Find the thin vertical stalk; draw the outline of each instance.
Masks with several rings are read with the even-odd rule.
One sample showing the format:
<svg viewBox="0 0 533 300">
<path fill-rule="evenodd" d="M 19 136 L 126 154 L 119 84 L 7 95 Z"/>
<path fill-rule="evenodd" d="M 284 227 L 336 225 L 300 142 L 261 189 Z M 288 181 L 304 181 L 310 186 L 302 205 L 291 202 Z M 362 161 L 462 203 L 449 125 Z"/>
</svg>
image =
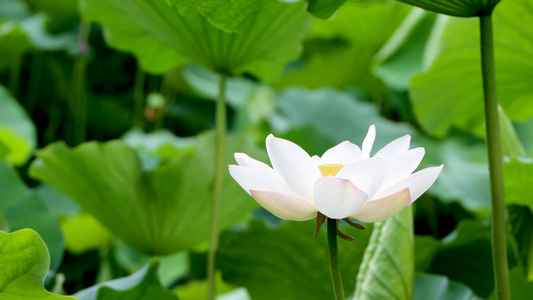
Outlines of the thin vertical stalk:
<svg viewBox="0 0 533 300">
<path fill-rule="evenodd" d="M 337 220 L 335 219 L 327 218 L 327 229 L 328 247 L 330 266 L 330 270 L 332 278 L 333 285 L 335 297 L 336 300 L 345 300 L 343 285 L 339 265 L 338 259 L 337 238 Z"/>
<path fill-rule="evenodd" d="M 491 14 L 480 17 L 482 71 L 485 108 L 486 134 L 488 152 L 491 193 L 492 219 L 492 247 L 496 294 L 498 300 L 506 300 L 510 299 L 508 262 L 507 263 L 506 229 L 505 224 L 506 210 L 503 177 L 503 168 L 498 109 L 497 90 L 495 74 L 492 20 Z"/>
<path fill-rule="evenodd" d="M 145 73 L 141 67 L 138 63 L 136 70 L 135 77 L 134 96 L 133 94 L 134 100 L 134 106 L 133 125 L 137 127 L 142 127 L 143 121 L 143 112 L 145 93 L 144 95 L 145 77 Z"/>
<path fill-rule="evenodd" d="M 86 137 L 87 101 L 85 90 L 86 57 L 88 50 L 88 40 L 91 26 L 90 23 L 82 22 L 80 25 L 77 44 L 79 52 L 75 60 L 73 69 L 72 80 L 72 90 L 70 98 L 71 106 L 74 117 L 74 143 L 75 145 L 85 141 Z"/>
<path fill-rule="evenodd" d="M 226 132 L 227 128 L 225 92 L 226 88 L 227 75 L 223 74 L 220 76 L 219 87 L 219 94 L 216 106 L 216 117 L 215 166 L 215 173 L 211 220 L 210 237 L 210 241 L 209 245 L 207 270 L 209 291 L 208 295 L 208 299 L 211 300 L 215 299 L 216 291 L 215 275 L 216 263 L 216 253 L 218 245 L 218 235 L 219 223 L 220 205 L 222 194 L 223 182 L 225 167 Z"/>
<path fill-rule="evenodd" d="M 14 57 L 11 62 L 10 70 L 9 83 L 9 87 L 11 91 L 11 92 L 15 98 L 20 100 L 19 93 L 18 94 L 19 87 L 20 77 L 22 65 L 22 55 L 20 54 Z"/>
</svg>

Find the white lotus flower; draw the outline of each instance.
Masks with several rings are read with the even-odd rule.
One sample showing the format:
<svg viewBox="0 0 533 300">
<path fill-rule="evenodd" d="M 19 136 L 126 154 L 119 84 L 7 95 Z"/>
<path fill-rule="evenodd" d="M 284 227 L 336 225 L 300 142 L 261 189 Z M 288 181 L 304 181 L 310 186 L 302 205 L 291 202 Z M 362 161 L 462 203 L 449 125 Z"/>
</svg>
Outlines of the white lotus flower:
<svg viewBox="0 0 533 300">
<path fill-rule="evenodd" d="M 318 212 L 331 219 L 343 219 L 351 217 L 363 222 L 379 222 L 393 216 L 420 197 L 435 181 L 444 165 L 424 169 L 413 173 L 420 163 L 425 153 L 424 147 L 409 150 L 410 136 L 406 135 L 391 142 L 370 158 L 370 154 L 375 138 L 375 125 L 369 127 L 367 135 L 362 144 L 362 149 L 352 143 L 345 141 L 328 150 L 320 157 L 316 156 L 312 157 L 299 146 L 289 141 L 269 135 L 266 140 L 266 146 L 273 168 L 242 153 L 234 153 L 238 165 L 229 165 L 230 174 L 258 203 L 273 214 L 283 219 L 301 221 L 315 218 Z"/>
</svg>

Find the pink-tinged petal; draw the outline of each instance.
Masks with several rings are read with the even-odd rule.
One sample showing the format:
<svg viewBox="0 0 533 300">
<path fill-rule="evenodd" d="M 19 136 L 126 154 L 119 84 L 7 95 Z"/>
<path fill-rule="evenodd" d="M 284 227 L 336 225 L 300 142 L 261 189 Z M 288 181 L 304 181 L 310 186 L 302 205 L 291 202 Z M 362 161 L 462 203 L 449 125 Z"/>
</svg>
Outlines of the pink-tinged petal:
<svg viewBox="0 0 533 300">
<path fill-rule="evenodd" d="M 376 156 L 380 156 L 392 158 L 408 150 L 410 145 L 410 141 L 411 139 L 410 135 L 405 135 L 389 143 L 381 149 L 374 155 Z"/>
<path fill-rule="evenodd" d="M 305 199 L 312 199 L 313 191 L 313 185 L 315 180 L 321 176 L 318 168 L 311 157 L 300 147 L 292 142 L 269 135 L 266 140 L 266 145 L 267 151 L 274 169 L 284 180 L 290 187 L 295 194 Z"/>
<path fill-rule="evenodd" d="M 285 193 L 293 194 L 291 190 L 287 184 L 279 177 L 275 175 L 270 172 L 250 167 L 231 165 L 229 167 L 229 171 L 231 175 L 234 179 L 247 193 L 251 195 L 251 190 L 273 191 Z M 310 197 L 310 203 L 312 202 Z"/>
<path fill-rule="evenodd" d="M 375 125 L 371 125 L 364 140 L 363 139 L 362 148 L 362 158 L 369 158 L 376 135 L 376 132 Z"/>
<path fill-rule="evenodd" d="M 422 194 L 428 190 L 435 181 L 440 173 L 443 167 L 443 165 L 436 167 L 432 167 L 424 169 L 413 174 L 401 181 L 396 183 L 389 187 L 379 190 L 375 199 L 387 196 L 405 188 L 409 188 L 410 192 L 411 199 L 411 203 L 418 199 Z"/>
<path fill-rule="evenodd" d="M 314 197 L 315 205 L 319 212 L 332 219 L 343 219 L 355 213 L 363 204 L 367 200 L 367 195 L 362 191 L 355 187 L 349 180 L 335 177 L 322 177 L 315 182 Z"/>
<path fill-rule="evenodd" d="M 356 219 L 362 222 L 380 222 L 385 220 L 395 215 L 405 208 L 410 202 L 410 195 L 409 190 L 410 189 L 406 188 L 396 193 L 380 199 L 374 200 L 366 201 L 360 209 L 354 214 L 351 217 Z"/>
<path fill-rule="evenodd" d="M 406 178 L 417 168 L 421 161 L 425 153 L 425 149 L 420 147 L 410 150 L 404 152 L 395 157 L 390 160 L 390 165 L 387 174 L 383 183 L 381 187 L 383 189 L 392 185 Z"/>
<path fill-rule="evenodd" d="M 301 221 L 308 220 L 317 217 L 317 210 L 313 204 L 297 196 L 278 192 L 266 191 L 260 191 L 252 190 L 251 194 L 256 201 L 263 207 L 270 212 L 280 218 L 288 220 Z"/>
<path fill-rule="evenodd" d="M 362 155 L 361 149 L 356 145 L 347 141 L 341 143 L 326 151 L 320 159 L 319 164 L 324 165 L 331 164 L 346 165 L 353 162 L 360 160 Z"/>
<path fill-rule="evenodd" d="M 374 157 L 369 159 L 365 159 L 355 162 L 344 167 L 337 173 L 336 177 L 347 179 L 351 181 L 356 187 L 366 193 L 370 198 L 378 190 L 386 176 L 389 163 L 387 159 L 380 157 Z"/>
<path fill-rule="evenodd" d="M 275 173 L 273 169 L 269 166 L 266 164 L 262 162 L 252 158 L 246 154 L 244 153 L 236 153 L 235 152 L 234 157 L 238 165 L 248 167 L 260 169 L 266 171 Z"/>
</svg>

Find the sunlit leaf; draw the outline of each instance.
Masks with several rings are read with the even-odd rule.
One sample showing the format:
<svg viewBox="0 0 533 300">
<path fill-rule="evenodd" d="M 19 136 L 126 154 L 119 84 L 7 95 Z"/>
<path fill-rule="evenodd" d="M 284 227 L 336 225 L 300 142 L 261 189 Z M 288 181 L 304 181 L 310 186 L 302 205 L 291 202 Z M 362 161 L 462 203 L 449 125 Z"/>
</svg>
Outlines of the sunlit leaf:
<svg viewBox="0 0 533 300">
<path fill-rule="evenodd" d="M 489 14 L 500 1 L 501 0 L 397 0 L 402 2 L 420 7 L 435 12 L 460 17 L 472 17 L 482 15 Z"/>
<path fill-rule="evenodd" d="M 433 50 L 426 53 L 434 58 L 427 72 L 415 75 L 411 80 L 410 93 L 412 102 L 417 119 L 424 129 L 433 135 L 444 136 L 454 127 L 474 132 L 480 136 L 484 136 L 484 128 L 483 101 L 481 79 L 479 31 L 479 21 L 475 19 L 465 19 L 449 18 L 438 43 Z M 500 104 L 512 121 L 526 120 L 533 116 L 533 108 L 530 104 L 533 99 L 533 91 L 530 87 L 529 78 L 533 77 L 533 35 L 523 29 L 533 27 L 533 3 L 528 0 L 502 1 L 494 13 L 495 54 L 496 74 Z"/>
<path fill-rule="evenodd" d="M 0 211 L 6 219 L 9 225 L 9 229 L 13 231 L 25 228 L 30 228 L 38 232 L 46 244 L 50 252 L 51 265 L 51 269 L 54 270 L 58 268 L 63 256 L 64 246 L 64 241 L 60 226 L 52 213 L 47 209 L 42 200 L 33 190 L 29 189 L 19 177 L 13 168 L 4 164 L 0 163 Z"/>
<path fill-rule="evenodd" d="M 436 300 L 481 300 L 481 298 L 477 297 L 468 287 L 458 282 L 450 281 L 447 277 L 438 275 L 428 274 L 417 274 L 415 277 L 415 287 L 413 300 L 425 300 L 429 299 Z"/>
<path fill-rule="evenodd" d="M 36 145 L 36 129 L 33 123 L 24 110 L 19 104 L 4 87 L 0 86 L 0 143 L 9 148 L 9 152 L 7 156 L 8 161 L 17 165 L 23 164 L 29 157 L 33 151 Z"/>
<path fill-rule="evenodd" d="M 256 0 L 252 1 L 246 0 L 167 0 L 170 5 L 175 5 L 183 15 L 187 15 L 196 9 L 204 16 L 215 26 L 226 31 L 233 32 L 240 31 L 246 24 L 249 18 L 255 17 L 258 10 L 262 9 L 267 2 L 273 0 Z"/>
<path fill-rule="evenodd" d="M 49 255 L 45 244 L 36 232 L 30 229 L 24 229 L 10 234 L 0 231 L 0 264 L 2 268 L 0 275 L 0 299 L 13 300 L 36 300 L 40 299 L 55 300 L 69 299 L 75 300 L 71 297 L 55 295 L 45 290 L 43 286 L 49 267 Z"/>
<path fill-rule="evenodd" d="M 376 223 L 358 275 L 354 299 L 360 300 L 371 299 L 388 299 L 409 300 L 413 298 L 414 275 L 414 246 L 412 209 L 409 207 L 399 214 L 385 221 Z"/>
<path fill-rule="evenodd" d="M 51 185 L 78 203 L 97 218 L 103 225 L 133 248 L 144 253 L 154 255 L 170 254 L 199 245 L 208 238 L 211 201 L 214 172 L 214 134 L 205 134 L 197 138 L 194 152 L 182 153 L 169 163 L 150 171 L 143 170 L 139 159 L 133 150 L 119 140 L 101 144 L 92 141 L 71 150 L 62 143 L 52 144 L 38 154 L 38 159 L 33 163 L 30 171 L 31 175 Z M 221 207 L 220 224 L 222 229 L 245 219 L 257 205 L 226 173 Z M 233 162 L 232 153 L 242 151 L 259 158 L 265 154 L 248 144 L 243 137 L 231 137 L 228 141 L 226 164 Z"/>
<path fill-rule="evenodd" d="M 246 229 L 236 232 L 226 232 L 221 237 L 219 249 L 218 266 L 222 273 L 224 281 L 234 285 L 246 287 L 252 299 L 266 300 L 275 299 L 330 299 L 334 296 L 329 269 L 326 235 L 325 229 L 315 240 L 314 235 L 315 222 L 311 221 L 303 222 L 285 222 L 278 228 L 268 228 L 260 221 L 254 221 Z M 362 259 L 363 252 L 368 242 L 371 226 L 362 231 L 351 228 L 342 228 L 343 232 L 352 235 L 357 241 L 357 245 L 343 240 L 338 240 L 340 266 L 343 277 L 345 291 L 347 295 L 351 294 L 355 277 Z"/>
<path fill-rule="evenodd" d="M 148 300 L 152 299 L 171 300 L 179 299 L 171 292 L 163 288 L 158 278 L 157 271 L 159 267 L 159 260 L 153 259 L 138 271 L 130 276 L 101 283 L 72 295 L 80 300 L 114 300 L 131 299 Z"/>
<path fill-rule="evenodd" d="M 509 204 L 528 205 L 533 206 L 533 199 L 531 196 L 533 193 L 533 162 L 529 159 L 518 159 L 514 158 L 504 164 L 505 184 L 505 191 L 506 203 Z"/>
</svg>

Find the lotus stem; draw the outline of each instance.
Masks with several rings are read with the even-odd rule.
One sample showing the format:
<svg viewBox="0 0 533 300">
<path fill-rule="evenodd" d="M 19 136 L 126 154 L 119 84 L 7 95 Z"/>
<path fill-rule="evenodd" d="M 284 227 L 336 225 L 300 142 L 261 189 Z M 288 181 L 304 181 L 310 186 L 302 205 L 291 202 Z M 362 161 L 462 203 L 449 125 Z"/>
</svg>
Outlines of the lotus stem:
<svg viewBox="0 0 533 300">
<path fill-rule="evenodd" d="M 495 72 L 492 20 L 492 14 L 480 16 L 481 49 L 482 67 L 486 127 L 486 135 L 488 152 L 490 181 L 491 188 L 492 226 L 492 242 L 493 264 L 495 280 L 495 289 L 498 300 L 510 300 L 509 275 L 507 256 L 506 231 L 505 223 L 506 211 L 504 188 L 503 168 L 498 109 L 497 90 Z"/>
<path fill-rule="evenodd" d="M 91 24 L 83 21 L 80 25 L 78 36 L 78 49 L 79 53 L 74 62 L 72 78 L 72 92 L 70 97 L 72 109 L 74 113 L 74 145 L 81 143 L 86 139 L 87 102 L 85 88 L 86 59 L 88 48 L 88 42 L 91 26 Z"/>
<path fill-rule="evenodd" d="M 327 232 L 330 267 L 335 297 L 336 300 L 345 300 L 344 292 L 341 274 L 339 266 L 338 258 L 337 237 L 337 229 L 338 223 L 336 219 L 327 218 Z"/>
<path fill-rule="evenodd" d="M 223 181 L 225 169 L 226 129 L 227 129 L 226 110 L 225 92 L 226 88 L 227 75 L 221 73 L 219 84 L 219 94 L 216 106 L 216 136 L 215 147 L 216 151 L 215 164 L 215 170 L 214 187 L 212 207 L 210 238 L 207 269 L 208 283 L 208 300 L 215 300 L 216 290 L 215 274 L 216 264 L 216 253 L 218 245 L 219 218 L 220 210 L 220 204 L 222 195 Z"/>
</svg>

